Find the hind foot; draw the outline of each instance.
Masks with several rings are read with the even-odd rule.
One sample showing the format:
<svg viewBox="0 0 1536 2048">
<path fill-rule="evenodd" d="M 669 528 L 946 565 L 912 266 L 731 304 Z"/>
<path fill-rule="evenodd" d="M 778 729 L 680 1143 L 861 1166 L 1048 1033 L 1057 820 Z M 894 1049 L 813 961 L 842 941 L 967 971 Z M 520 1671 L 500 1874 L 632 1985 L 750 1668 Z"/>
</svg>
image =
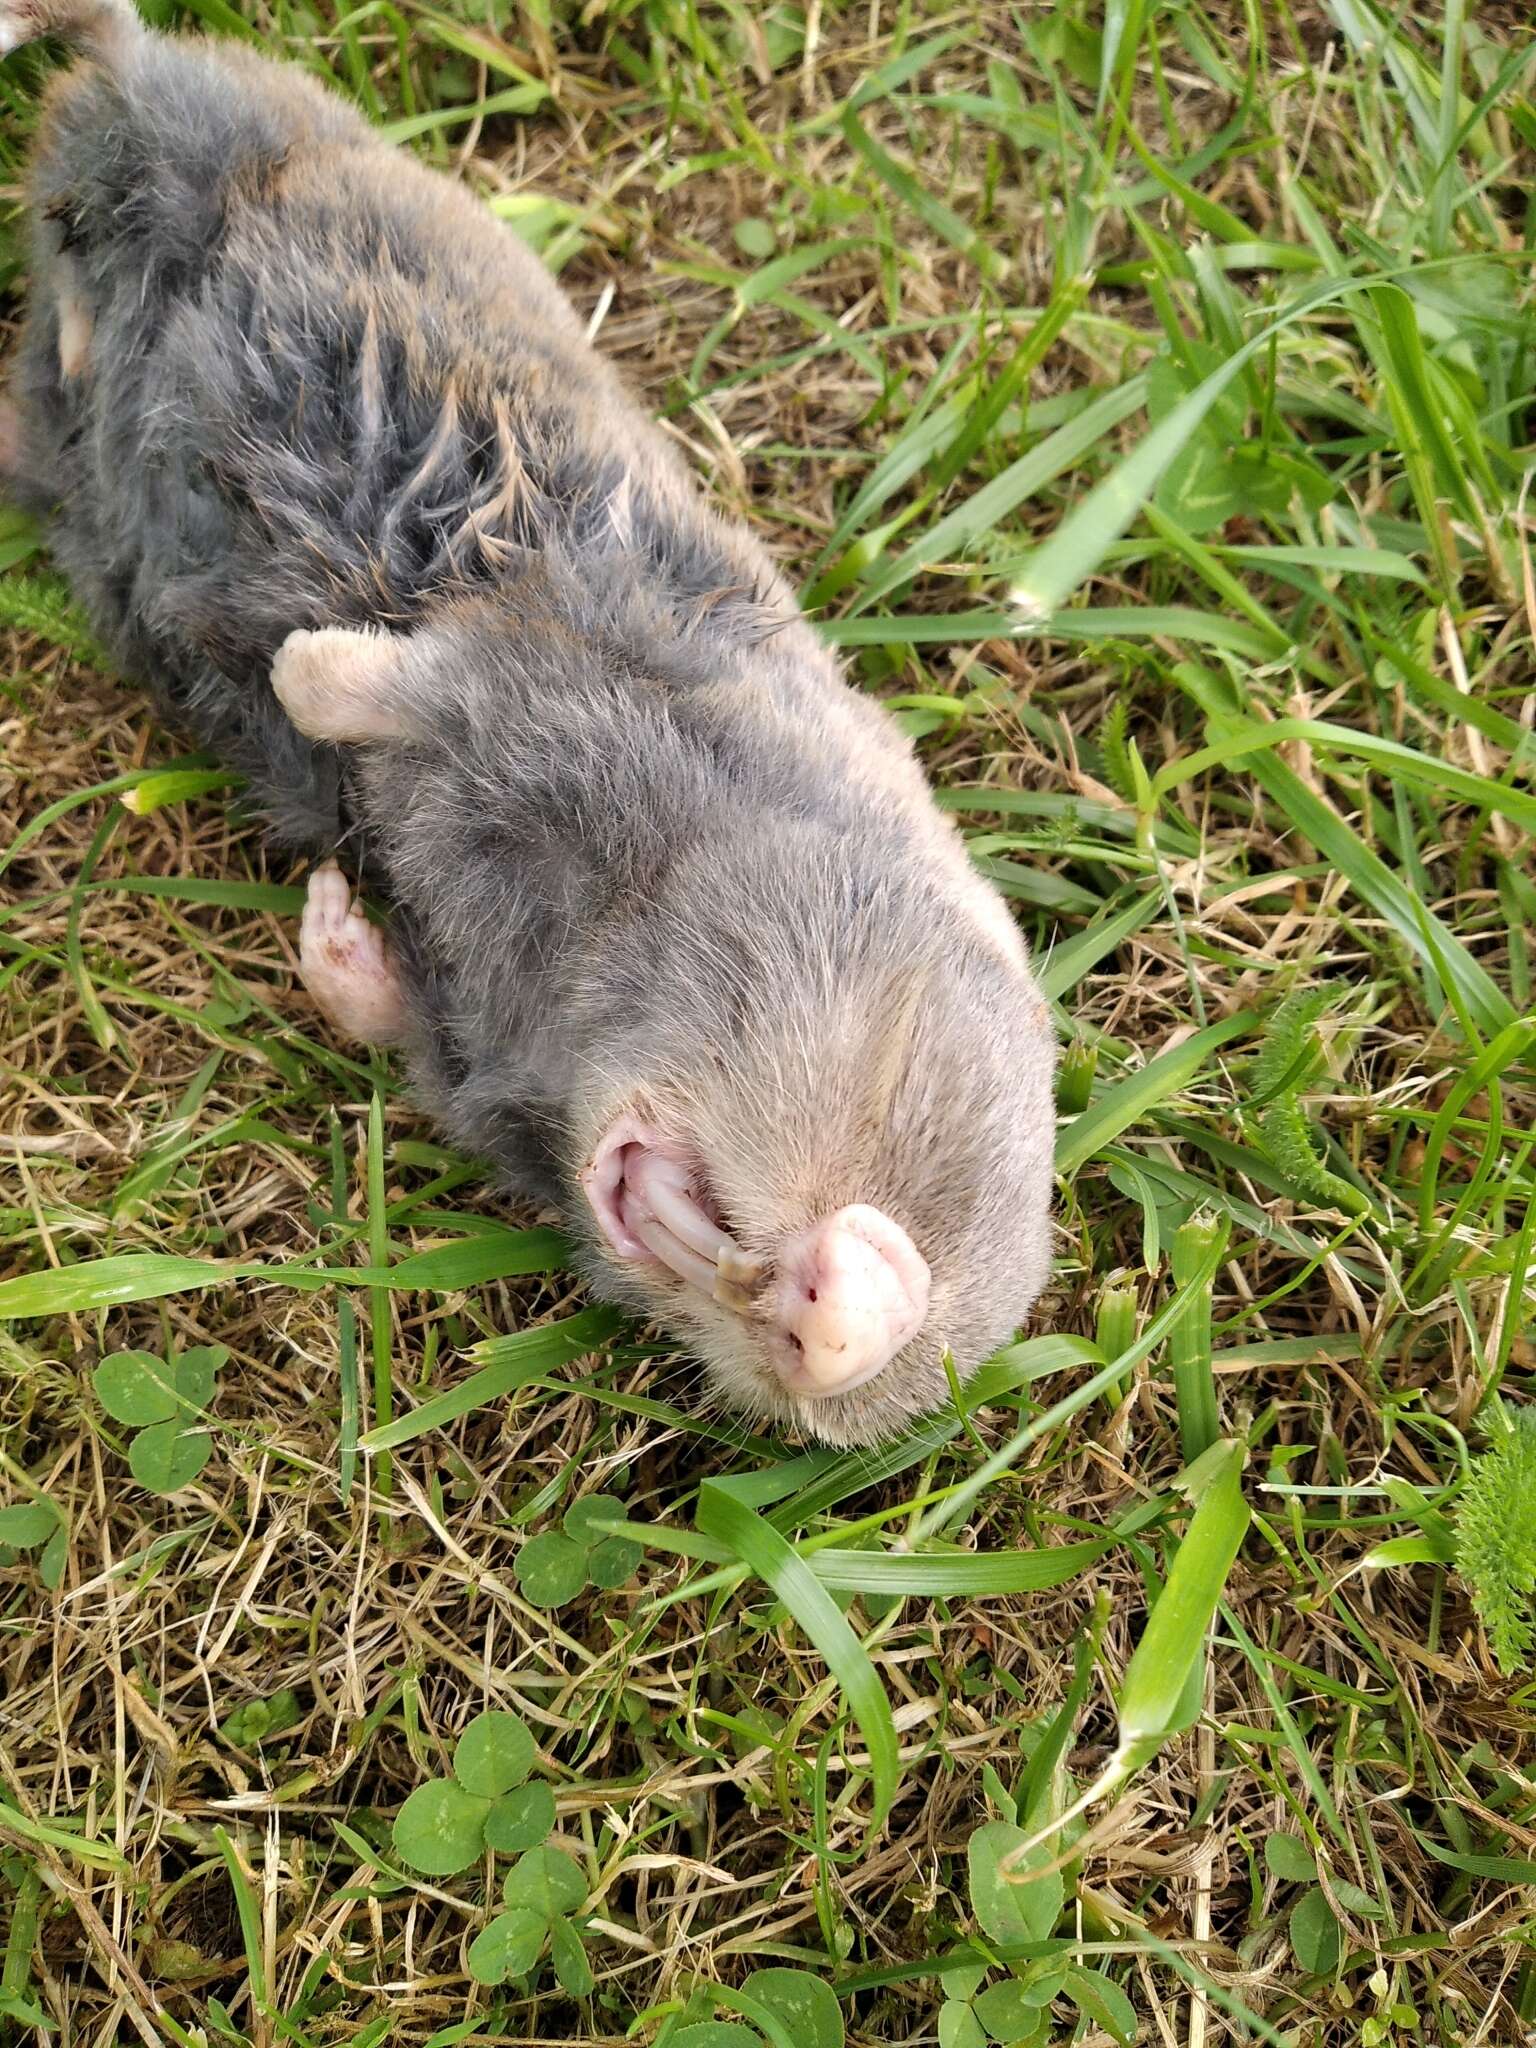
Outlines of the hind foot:
<svg viewBox="0 0 1536 2048">
<path fill-rule="evenodd" d="M 352 903 L 350 886 L 333 860 L 311 873 L 299 936 L 300 973 L 308 990 L 329 1022 L 346 1036 L 379 1046 L 397 1042 L 405 1035 L 405 1003 L 382 935 Z"/>
</svg>

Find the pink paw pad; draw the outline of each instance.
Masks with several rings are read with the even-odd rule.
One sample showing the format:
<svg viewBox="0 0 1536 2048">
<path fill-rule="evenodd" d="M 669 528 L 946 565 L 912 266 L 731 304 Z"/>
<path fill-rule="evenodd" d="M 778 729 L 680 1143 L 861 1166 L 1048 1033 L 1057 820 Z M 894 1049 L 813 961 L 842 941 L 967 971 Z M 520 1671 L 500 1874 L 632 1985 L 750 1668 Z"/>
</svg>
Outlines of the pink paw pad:
<svg viewBox="0 0 1536 2048">
<path fill-rule="evenodd" d="M 339 1032 L 369 1044 L 390 1044 L 404 1035 L 404 1003 L 383 936 L 354 905 L 349 884 L 336 863 L 330 861 L 310 875 L 299 935 L 300 974 L 319 1008 Z"/>
</svg>

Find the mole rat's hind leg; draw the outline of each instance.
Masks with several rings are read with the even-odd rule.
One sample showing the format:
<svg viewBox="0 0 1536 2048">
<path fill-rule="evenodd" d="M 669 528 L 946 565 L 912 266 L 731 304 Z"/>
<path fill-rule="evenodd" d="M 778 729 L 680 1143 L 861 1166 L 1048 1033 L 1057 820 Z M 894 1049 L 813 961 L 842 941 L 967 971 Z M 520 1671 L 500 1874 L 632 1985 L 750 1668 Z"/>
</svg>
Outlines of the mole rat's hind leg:
<svg viewBox="0 0 1536 2048">
<path fill-rule="evenodd" d="M 349 884 L 336 863 L 328 862 L 311 874 L 300 929 L 300 971 L 305 985 L 328 1020 L 345 1035 L 372 1044 L 396 1043 L 405 1033 L 405 1005 L 383 936 L 353 904 Z"/>
<path fill-rule="evenodd" d="M 121 56 L 143 32 L 138 16 L 127 0 L 0 0 L 0 56 L 27 42 L 52 33 L 112 67 L 114 59 Z"/>
</svg>

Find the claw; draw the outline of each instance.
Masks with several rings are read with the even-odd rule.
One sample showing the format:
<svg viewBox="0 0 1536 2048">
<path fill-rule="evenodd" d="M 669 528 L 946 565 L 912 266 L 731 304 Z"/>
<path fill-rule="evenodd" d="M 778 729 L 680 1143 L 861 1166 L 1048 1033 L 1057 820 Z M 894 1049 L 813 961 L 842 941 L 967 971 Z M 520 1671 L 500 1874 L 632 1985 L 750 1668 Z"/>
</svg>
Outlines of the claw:
<svg viewBox="0 0 1536 2048">
<path fill-rule="evenodd" d="M 742 1313 L 751 1307 L 760 1293 L 768 1271 L 766 1261 L 756 1255 L 744 1252 L 729 1239 L 717 1258 L 713 1295 L 716 1303 Z"/>
</svg>

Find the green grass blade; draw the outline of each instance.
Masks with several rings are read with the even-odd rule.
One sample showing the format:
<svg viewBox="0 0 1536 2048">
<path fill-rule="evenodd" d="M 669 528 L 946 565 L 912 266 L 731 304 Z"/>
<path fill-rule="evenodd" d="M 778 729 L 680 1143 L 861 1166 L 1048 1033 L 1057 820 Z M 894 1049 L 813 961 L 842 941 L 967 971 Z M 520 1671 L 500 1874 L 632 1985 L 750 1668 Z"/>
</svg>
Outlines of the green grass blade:
<svg viewBox="0 0 1536 2048">
<path fill-rule="evenodd" d="M 384 1162 L 384 1105 L 376 1089 L 371 1100 L 366 1136 L 365 1165 L 366 1214 L 370 1264 L 376 1270 L 386 1269 L 390 1261 Z M 370 1440 L 388 1429 L 393 1410 L 392 1341 L 392 1313 L 388 1288 L 372 1287 L 369 1298 L 369 1320 L 373 1373 L 373 1429 Z M 379 1455 L 375 1481 L 381 1502 L 387 1502 L 392 1492 L 392 1468 L 387 1452 Z"/>
<path fill-rule="evenodd" d="M 570 1260 L 569 1242 L 558 1232 L 545 1226 L 516 1231 L 496 1226 L 450 1244 L 405 1256 L 389 1266 L 389 1284 L 396 1289 L 426 1289 L 449 1292 L 476 1287 L 496 1280 L 558 1270 Z"/>
<path fill-rule="evenodd" d="M 163 1253 L 125 1253 L 40 1272 L 16 1275 L 0 1282 L 0 1321 L 60 1314 L 147 1301 L 244 1280 L 257 1280 L 310 1292 L 337 1285 L 400 1291 L 421 1290 L 454 1291 L 489 1280 L 558 1269 L 566 1253 L 565 1240 L 553 1231 L 533 1230 L 497 1237 L 491 1245 L 478 1238 L 411 1257 L 393 1266 L 357 1267 L 201 1259 Z"/>
<path fill-rule="evenodd" d="M 868 581 L 855 608 L 861 612 L 932 563 L 962 554 L 975 539 L 992 531 L 1014 508 L 1072 467 L 1109 432 L 1146 403 L 1146 382 L 1137 376 L 1097 398 L 942 519 Z"/>
<path fill-rule="evenodd" d="M 1080 933 L 1054 947 L 1037 971 L 1037 979 L 1048 998 L 1059 1001 L 1067 996 L 1089 972 L 1127 939 L 1153 921 L 1163 907 L 1161 893 L 1149 892 L 1134 899 L 1122 909 L 1105 916 Z"/>
<path fill-rule="evenodd" d="M 422 1403 L 418 1408 L 369 1431 L 361 1440 L 360 1449 L 371 1454 L 386 1453 L 430 1431 L 444 1427 L 479 1408 L 504 1398 L 564 1364 L 600 1348 L 623 1328 L 624 1318 L 617 1310 L 593 1307 L 555 1324 L 543 1325 L 482 1343 L 473 1354 L 492 1361 L 453 1388 Z"/>
<path fill-rule="evenodd" d="M 344 1295 L 338 1306 L 339 1332 L 338 1359 L 340 1403 L 340 1426 L 338 1448 L 338 1491 L 343 1506 L 348 1505 L 355 1480 L 361 1412 L 357 1318 L 350 1298 Z"/>
<path fill-rule="evenodd" d="M 1248 1527 L 1249 1511 L 1241 1487 L 1245 1448 L 1239 1441 L 1214 1446 L 1203 1465 L 1187 1475 L 1197 1508 L 1126 1672 L 1118 1702 L 1119 1742 L 1116 1761 L 1123 1770 L 1129 1758 L 1142 1758 L 1174 1731 L 1190 1675 L 1204 1654 L 1207 1632 Z"/>
<path fill-rule="evenodd" d="M 1057 1142 L 1056 1171 L 1069 1179 L 1107 1144 L 1188 1086 L 1204 1070 L 1209 1056 L 1230 1041 L 1255 1029 L 1258 1020 L 1249 1013 L 1239 1013 L 1200 1030 L 1105 1091 L 1091 1107 L 1066 1125 Z"/>
<path fill-rule="evenodd" d="M 260 1906 L 240 1853 L 222 1826 L 213 1829 L 214 1840 L 225 1865 L 235 1900 L 243 1947 L 245 1953 L 251 1999 L 259 2011 L 268 2006 L 269 1995 L 264 1959 Z"/>
<path fill-rule="evenodd" d="M 898 201 L 930 229 L 972 261 L 985 278 L 997 275 L 1003 266 L 993 250 L 960 215 L 930 192 L 871 136 L 850 107 L 844 114 L 841 128 L 846 139 Z"/>
<path fill-rule="evenodd" d="M 1186 1465 L 1192 1465 L 1220 1436 L 1219 1409 L 1212 1363 L 1212 1261 L 1219 1260 L 1226 1237 L 1226 1227 L 1210 1214 L 1198 1214 L 1180 1227 L 1174 1237 L 1170 1261 L 1174 1288 L 1189 1299 L 1189 1309 L 1169 1335 L 1168 1360 L 1175 1387 L 1182 1451 Z"/>
<path fill-rule="evenodd" d="M 991 1597 L 1045 1589 L 1067 1583 L 1096 1564 L 1110 1545 L 1103 1541 L 1087 1540 L 1042 1548 L 990 1554 L 898 1554 L 831 1548 L 810 1553 L 807 1559 L 817 1579 L 831 1590 L 925 1597 Z"/>
<path fill-rule="evenodd" d="M 1165 418 L 1082 499 L 1051 537 L 1031 555 L 1026 571 L 1009 594 L 1025 627 L 1041 628 L 1052 622 L 1074 590 L 1091 576 L 1155 490 L 1165 471 L 1188 443 L 1225 390 L 1253 358 L 1309 314 L 1367 288 L 1362 280 L 1323 282 L 1300 293 L 1285 312 L 1262 329 L 1216 369 Z"/>
<path fill-rule="evenodd" d="M 35 1819 L 6 1800 L 0 1799 L 0 1835 L 8 1834 L 18 1839 L 87 1865 L 122 1875 L 128 1874 L 129 1865 L 117 1849 L 110 1844 L 60 1825 Z"/>
<path fill-rule="evenodd" d="M 769 1524 L 716 1483 L 705 1481 L 699 1490 L 698 1525 L 705 1535 L 717 1538 L 774 1591 L 830 1668 L 869 1751 L 874 1804 L 870 1831 L 879 1830 L 894 1804 L 899 1778 L 898 1744 L 889 1700 L 864 1647 L 812 1569 Z"/>
<path fill-rule="evenodd" d="M 1492 1034 L 1514 1020 L 1509 1001 L 1461 943 L 1360 839 L 1358 835 L 1284 763 L 1265 752 L 1250 759 L 1249 772 L 1293 825 L 1338 872 L 1346 876 L 1355 892 L 1392 926 L 1407 946 L 1439 980 L 1443 970 L 1479 1028 Z M 1233 708 L 1229 694 L 1209 673 L 1190 664 L 1176 665 L 1173 677 L 1217 720 L 1226 720 Z"/>
</svg>

